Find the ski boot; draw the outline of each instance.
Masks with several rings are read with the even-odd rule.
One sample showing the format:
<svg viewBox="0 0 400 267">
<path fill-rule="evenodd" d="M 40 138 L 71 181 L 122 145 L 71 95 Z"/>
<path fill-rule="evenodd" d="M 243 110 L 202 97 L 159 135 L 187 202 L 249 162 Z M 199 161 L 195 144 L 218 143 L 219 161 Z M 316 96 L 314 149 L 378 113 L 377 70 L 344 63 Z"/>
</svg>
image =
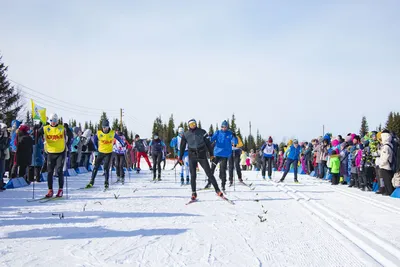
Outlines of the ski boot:
<svg viewBox="0 0 400 267">
<path fill-rule="evenodd" d="M 268 180 L 272 180 L 272 177 L 271 176 L 267 177 L 270 179 Z"/>
<path fill-rule="evenodd" d="M 125 180 L 124 176 L 122 179 L 121 177 L 121 184 L 124 185 Z"/>
<path fill-rule="evenodd" d="M 161 176 L 162 175 L 159 175 L 157 180 L 160 181 L 162 181 Z"/>
<path fill-rule="evenodd" d="M 150 167 L 149 170 L 152 171 L 153 169 L 154 168 Z"/>
<path fill-rule="evenodd" d="M 266 180 L 266 177 L 264 176 L 262 176 L 263 180 Z"/>
<path fill-rule="evenodd" d="M 54 194 L 53 189 L 49 189 L 47 195 L 46 193 L 45 198 L 49 198 L 53 197 Z"/>
<path fill-rule="evenodd" d="M 217 191 L 217 194 L 219 197 L 223 197 L 223 192 L 219 191 L 218 193 Z"/>
<path fill-rule="evenodd" d="M 154 181 L 156 181 L 156 177 L 154 175 L 153 180 Z"/>
<path fill-rule="evenodd" d="M 190 178 L 188 176 L 186 179 L 186 185 L 189 185 L 190 183 Z"/>
<path fill-rule="evenodd" d="M 206 190 L 211 188 L 211 183 L 208 182 L 204 188 Z"/>
<path fill-rule="evenodd" d="M 136 171 L 137 174 L 139 174 L 141 170 L 140 168 L 137 168 Z"/>
<path fill-rule="evenodd" d="M 63 189 L 59 189 L 57 193 L 56 197 L 59 198 L 63 196 Z"/>
<path fill-rule="evenodd" d="M 243 179 L 242 178 L 238 178 L 239 182 L 243 183 Z"/>
<path fill-rule="evenodd" d="M 181 178 L 181 186 L 185 185 L 184 184 L 184 180 L 182 176 Z"/>
<path fill-rule="evenodd" d="M 233 181 L 229 181 L 229 186 L 230 188 L 233 184 Z"/>
<path fill-rule="evenodd" d="M 282 178 L 277 182 L 280 183 L 284 182 L 284 178 Z"/>
<path fill-rule="evenodd" d="M 109 188 L 109 183 L 107 182 L 105 182 L 104 187 L 105 190 L 108 190 Z"/>
<path fill-rule="evenodd" d="M 192 192 L 191 200 L 194 201 L 197 199 L 197 193 L 196 192 Z"/>
<path fill-rule="evenodd" d="M 294 183 L 299 184 L 299 181 L 296 179 L 294 179 Z"/>
<path fill-rule="evenodd" d="M 117 175 L 117 179 L 115 183 L 119 183 L 121 180 L 122 179 L 118 176 Z"/>
</svg>

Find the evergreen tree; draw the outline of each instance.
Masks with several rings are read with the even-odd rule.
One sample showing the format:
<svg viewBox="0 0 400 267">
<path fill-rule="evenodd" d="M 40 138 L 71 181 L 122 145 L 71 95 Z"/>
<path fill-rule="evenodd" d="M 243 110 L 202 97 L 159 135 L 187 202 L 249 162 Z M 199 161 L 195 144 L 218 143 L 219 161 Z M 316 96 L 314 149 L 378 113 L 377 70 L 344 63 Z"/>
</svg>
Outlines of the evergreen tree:
<svg viewBox="0 0 400 267">
<path fill-rule="evenodd" d="M 80 130 L 81 128 L 81 132 L 83 130 L 82 127 L 82 126 L 80 122 L 79 122 L 78 126 Z"/>
<path fill-rule="evenodd" d="M 202 129 L 201 121 L 199 119 L 198 124 L 198 128 L 201 128 Z"/>
<path fill-rule="evenodd" d="M 155 121 L 154 121 L 152 130 L 152 134 L 157 133 L 161 138 L 163 135 L 163 125 L 162 121 L 161 116 L 157 116 L 159 117 L 156 117 Z"/>
<path fill-rule="evenodd" d="M 118 119 L 114 119 L 112 122 L 112 129 L 115 130 L 120 128 L 119 120 Z"/>
<path fill-rule="evenodd" d="M 89 124 L 86 120 L 84 126 L 84 130 L 89 129 L 90 129 Z"/>
<path fill-rule="evenodd" d="M 390 132 L 394 132 L 397 136 L 400 136 L 400 113 L 396 112 L 390 112 L 388 118 L 386 125 L 386 129 L 390 131 Z"/>
<path fill-rule="evenodd" d="M 61 116 L 59 119 L 59 124 L 63 124 L 64 122 L 63 123 L 63 118 Z"/>
<path fill-rule="evenodd" d="M 93 125 L 91 121 L 89 121 L 89 123 L 88 127 L 92 132 L 93 133 L 95 134 L 96 132 L 95 126 Z"/>
<path fill-rule="evenodd" d="M 130 131 L 129 140 L 128 138 L 129 143 L 133 143 L 132 142 L 134 138 L 134 135 L 132 131 Z"/>
<path fill-rule="evenodd" d="M 252 135 L 249 135 L 247 139 L 248 144 L 248 148 L 249 150 L 253 149 L 254 151 L 255 152 L 257 148 L 256 145 L 254 138 Z"/>
<path fill-rule="evenodd" d="M 172 113 L 171 115 L 168 122 L 167 132 L 167 136 L 165 140 L 164 139 L 166 146 L 167 144 L 168 150 L 168 151 L 173 152 L 169 146 L 170 141 L 174 138 L 175 134 L 175 125 L 173 115 Z"/>
<path fill-rule="evenodd" d="M 14 86 L 11 86 L 7 78 L 7 72 L 8 68 L 2 61 L 2 57 L 0 54 L 0 119 L 7 125 L 11 125 L 12 120 L 17 119 L 19 111 L 20 111 L 23 105 L 21 103 L 21 96 L 19 91 L 14 88 Z"/>
<path fill-rule="evenodd" d="M 244 142 L 244 150 L 248 152 L 250 151 L 249 147 L 248 146 L 248 142 L 247 137 L 245 137 Z"/>
<path fill-rule="evenodd" d="M 216 123 L 216 126 L 215 131 L 218 131 L 219 130 L 218 123 Z"/>
<path fill-rule="evenodd" d="M 237 128 L 235 115 L 233 114 L 232 113 L 232 118 L 230 124 L 229 123 L 230 127 L 230 128 L 232 132 L 236 132 Z"/>
<path fill-rule="evenodd" d="M 185 132 L 188 131 L 188 126 L 186 121 L 183 126 Z"/>
<path fill-rule="evenodd" d="M 264 142 L 264 141 L 259 133 L 259 131 L 257 128 L 256 142 L 256 146 L 257 148 L 261 147 Z"/>
<path fill-rule="evenodd" d="M 367 121 L 365 116 L 363 116 L 362 119 L 360 131 L 360 136 L 363 137 L 369 132 L 369 129 Z"/>
<path fill-rule="evenodd" d="M 210 132 L 213 136 L 214 132 L 214 129 L 212 123 L 209 128 L 209 134 Z"/>
</svg>

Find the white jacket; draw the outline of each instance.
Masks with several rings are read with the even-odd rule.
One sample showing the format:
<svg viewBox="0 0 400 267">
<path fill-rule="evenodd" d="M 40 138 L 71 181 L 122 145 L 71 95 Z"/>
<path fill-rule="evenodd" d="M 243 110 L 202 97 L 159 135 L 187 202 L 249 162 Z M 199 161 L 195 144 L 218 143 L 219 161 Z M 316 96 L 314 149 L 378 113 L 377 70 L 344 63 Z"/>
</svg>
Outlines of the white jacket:
<svg viewBox="0 0 400 267">
<path fill-rule="evenodd" d="M 381 135 L 382 141 L 382 145 L 379 152 L 380 155 L 379 166 L 380 169 L 391 170 L 391 161 L 393 160 L 392 155 L 393 155 L 393 151 L 391 142 L 392 140 L 392 136 L 388 133 L 382 133 Z"/>
</svg>

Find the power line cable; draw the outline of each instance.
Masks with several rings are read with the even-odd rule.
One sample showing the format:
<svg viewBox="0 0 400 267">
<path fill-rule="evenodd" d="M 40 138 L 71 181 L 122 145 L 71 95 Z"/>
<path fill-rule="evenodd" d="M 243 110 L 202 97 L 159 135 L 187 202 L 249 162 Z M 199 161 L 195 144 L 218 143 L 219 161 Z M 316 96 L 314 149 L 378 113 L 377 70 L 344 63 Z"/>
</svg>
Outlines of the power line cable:
<svg viewBox="0 0 400 267">
<path fill-rule="evenodd" d="M 34 92 L 49 98 L 66 104 L 82 108 L 87 109 L 95 110 L 100 111 L 112 111 L 117 112 L 117 110 L 106 109 L 102 109 L 89 107 L 79 105 L 68 102 L 54 97 L 48 95 L 24 85 L 11 79 L 7 79 L 10 81 L 17 85 L 18 85 Z"/>
</svg>

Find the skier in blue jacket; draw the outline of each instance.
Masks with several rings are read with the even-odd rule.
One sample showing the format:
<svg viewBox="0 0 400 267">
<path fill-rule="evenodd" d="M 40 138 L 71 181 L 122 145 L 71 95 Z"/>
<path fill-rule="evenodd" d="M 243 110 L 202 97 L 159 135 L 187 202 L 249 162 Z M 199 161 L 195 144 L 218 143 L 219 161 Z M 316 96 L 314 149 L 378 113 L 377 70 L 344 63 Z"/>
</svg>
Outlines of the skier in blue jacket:
<svg viewBox="0 0 400 267">
<path fill-rule="evenodd" d="M 290 170 L 290 167 L 293 163 L 294 171 L 294 182 L 297 183 L 298 183 L 297 175 L 299 156 L 300 156 L 301 148 L 298 143 L 298 140 L 294 139 L 293 142 L 294 143 L 290 146 L 286 162 L 286 166 L 285 171 L 282 177 L 279 182 L 283 182 L 286 176 Z"/>
<path fill-rule="evenodd" d="M 186 172 L 186 184 L 188 185 L 190 184 L 189 171 L 188 146 L 186 144 L 186 147 L 182 157 L 183 163 L 181 166 L 180 176 L 181 180 L 181 185 L 184 185 L 184 180 L 185 174 Z M 172 139 L 170 143 L 170 147 L 174 149 L 175 156 L 176 155 L 180 155 L 180 148 L 182 137 L 184 133 L 184 129 L 180 126 L 178 129 L 178 136 Z"/>
<path fill-rule="evenodd" d="M 218 163 L 220 163 L 220 173 L 219 175 L 222 182 L 221 183 L 222 190 L 225 190 L 227 165 L 228 160 L 232 153 L 232 144 L 237 144 L 237 139 L 232 132 L 228 128 L 228 124 L 226 120 L 224 120 L 221 125 L 221 130 L 216 131 L 210 139 L 211 143 L 215 142 L 214 153 L 215 158 L 212 162 L 211 172 L 214 173 L 215 170 Z M 209 180 L 205 188 L 209 188 L 211 186 L 211 182 Z"/>
<path fill-rule="evenodd" d="M 265 181 L 266 169 L 268 164 L 268 176 L 271 181 L 272 169 L 272 167 L 274 159 L 276 152 L 275 146 L 274 146 L 272 137 L 270 136 L 267 142 L 263 144 L 260 150 L 263 154 L 262 161 L 262 177 Z"/>
</svg>

